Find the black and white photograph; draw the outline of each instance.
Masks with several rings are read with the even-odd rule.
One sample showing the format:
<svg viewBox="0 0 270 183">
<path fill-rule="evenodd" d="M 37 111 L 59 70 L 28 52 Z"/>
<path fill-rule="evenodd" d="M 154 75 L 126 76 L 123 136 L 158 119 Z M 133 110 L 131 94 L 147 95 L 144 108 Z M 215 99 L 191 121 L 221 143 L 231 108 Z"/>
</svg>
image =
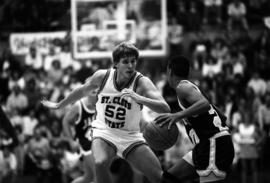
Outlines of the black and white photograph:
<svg viewBox="0 0 270 183">
<path fill-rule="evenodd" d="M 0 0 L 0 183 L 270 183 L 270 0 Z"/>
</svg>

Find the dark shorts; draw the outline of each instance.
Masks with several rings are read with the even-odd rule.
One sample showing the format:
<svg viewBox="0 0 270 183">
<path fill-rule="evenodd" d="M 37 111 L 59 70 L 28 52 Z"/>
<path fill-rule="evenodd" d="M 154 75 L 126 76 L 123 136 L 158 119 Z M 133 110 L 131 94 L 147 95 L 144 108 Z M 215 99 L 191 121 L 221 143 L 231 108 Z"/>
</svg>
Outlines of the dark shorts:
<svg viewBox="0 0 270 183">
<path fill-rule="evenodd" d="M 200 177 L 201 182 L 206 182 L 220 180 L 224 179 L 226 176 L 227 171 L 229 170 L 232 164 L 234 157 L 234 149 L 232 140 L 230 135 L 227 135 L 216 138 L 213 138 L 201 141 L 200 143 L 196 145 L 192 151 L 185 156 L 184 155 L 184 159 L 188 162 L 193 165 L 196 170 L 196 171 Z"/>
</svg>

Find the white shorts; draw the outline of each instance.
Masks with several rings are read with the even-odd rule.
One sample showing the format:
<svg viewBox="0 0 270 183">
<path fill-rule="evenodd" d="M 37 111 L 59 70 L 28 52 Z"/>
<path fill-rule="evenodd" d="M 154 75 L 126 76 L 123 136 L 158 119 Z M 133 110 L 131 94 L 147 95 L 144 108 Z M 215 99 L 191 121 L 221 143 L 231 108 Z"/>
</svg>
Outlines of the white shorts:
<svg viewBox="0 0 270 183">
<path fill-rule="evenodd" d="M 132 132 L 124 131 L 116 129 L 93 129 L 93 140 L 98 138 L 102 139 L 112 146 L 116 152 L 119 157 L 125 158 L 129 152 L 130 152 L 136 147 L 143 144 L 147 144 L 144 138 L 143 137 L 142 133 L 138 132 Z"/>
</svg>

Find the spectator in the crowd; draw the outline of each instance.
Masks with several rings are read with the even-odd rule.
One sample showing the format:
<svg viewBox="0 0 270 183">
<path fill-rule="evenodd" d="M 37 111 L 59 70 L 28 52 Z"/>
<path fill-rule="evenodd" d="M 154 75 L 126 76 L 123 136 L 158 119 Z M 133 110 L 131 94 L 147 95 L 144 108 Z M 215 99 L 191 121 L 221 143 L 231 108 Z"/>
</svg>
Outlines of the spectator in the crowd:
<svg viewBox="0 0 270 183">
<path fill-rule="evenodd" d="M 204 6 L 203 21 L 206 25 L 209 21 L 210 17 L 215 17 L 215 18 L 214 22 L 215 21 L 218 23 L 222 23 L 222 10 L 223 0 L 203 0 Z"/>
<path fill-rule="evenodd" d="M 202 65 L 202 75 L 205 77 L 213 78 L 216 75 L 220 73 L 221 73 L 222 69 L 222 60 L 217 60 L 213 58 L 208 56 L 208 57 Z"/>
<path fill-rule="evenodd" d="M 266 50 L 270 50 L 270 19 L 269 17 L 264 19 L 264 23 L 265 25 L 261 33 L 257 39 L 255 41 L 255 49 L 258 51 L 262 49 Z M 268 56 L 270 55 L 268 52 Z"/>
<path fill-rule="evenodd" d="M 255 94 L 255 95 L 259 96 L 263 96 L 265 94 L 266 90 L 266 84 L 265 80 L 264 80 L 260 77 L 260 73 L 259 73 L 255 71 L 254 72 L 253 74 L 252 72 L 252 76 L 249 80 L 247 86 L 248 87 L 252 88 Z"/>
<path fill-rule="evenodd" d="M 255 58 L 255 62 L 254 69 L 255 69 L 260 73 L 262 78 L 265 79 L 270 79 L 269 71 L 270 69 L 270 55 L 267 50 L 263 49 L 262 49 L 258 51 Z"/>
<path fill-rule="evenodd" d="M 242 183 L 246 183 L 248 179 L 249 172 L 251 172 L 252 180 L 253 183 L 258 183 L 258 167 L 259 149 L 261 145 L 263 135 L 257 125 L 253 122 L 249 116 L 250 114 L 248 109 L 246 107 L 246 111 L 242 114 L 242 117 L 240 123 L 237 128 L 237 133 L 235 137 L 234 135 L 235 141 L 239 146 L 239 158 L 241 165 L 241 181 Z M 248 170 L 250 169 L 251 171 Z"/>
<path fill-rule="evenodd" d="M 34 135 L 34 131 L 39 122 L 38 121 L 36 117 L 35 116 L 35 111 L 36 110 L 33 109 L 29 110 L 27 114 L 29 115 L 24 115 L 22 118 L 22 123 L 21 125 L 22 129 L 22 133 L 24 136 L 24 138 L 28 139 L 32 137 Z"/>
<path fill-rule="evenodd" d="M 246 60 L 245 56 L 241 53 L 236 51 L 237 52 L 232 52 L 231 55 L 231 61 L 233 68 L 233 74 L 236 75 L 244 76 L 246 67 L 247 63 L 246 65 Z"/>
<path fill-rule="evenodd" d="M 192 66 L 195 70 L 198 69 L 200 70 L 201 69 L 203 64 L 206 60 L 208 55 L 209 50 L 211 46 L 211 42 L 210 40 L 204 32 L 198 32 L 196 35 L 195 39 L 191 40 L 190 47 L 189 45 L 189 50 L 191 54 L 192 59 L 193 61 Z"/>
<path fill-rule="evenodd" d="M 81 63 L 81 68 L 75 73 L 75 77 L 79 82 L 83 83 L 86 79 L 87 78 L 93 74 L 94 72 L 92 62 L 91 60 L 86 60 Z"/>
<path fill-rule="evenodd" d="M 58 60 L 54 60 L 52 63 L 52 67 L 51 68 L 48 72 L 48 78 L 50 82 L 52 82 L 53 85 L 56 86 L 60 83 L 61 83 L 61 82 L 63 75 L 63 70 L 61 64 L 62 63 Z"/>
<path fill-rule="evenodd" d="M 25 59 L 25 66 L 32 70 L 32 69 L 37 71 L 43 68 L 43 59 L 41 54 L 34 45 L 33 45 L 29 47 L 29 53 L 26 54 Z"/>
<path fill-rule="evenodd" d="M 222 60 L 222 62 L 229 53 L 229 49 L 227 45 L 226 44 L 226 43 L 222 38 L 218 37 L 214 39 L 213 46 L 211 47 L 210 54 L 214 59 L 218 60 Z"/>
<path fill-rule="evenodd" d="M 13 112 L 17 111 L 18 113 L 23 112 L 28 106 L 28 101 L 26 96 L 22 91 L 20 87 L 21 86 L 15 85 L 12 90 L 11 94 L 9 95 L 7 99 L 6 106 L 8 110 L 8 111 Z"/>
<path fill-rule="evenodd" d="M 173 16 L 170 20 L 170 24 L 168 26 L 168 37 L 170 50 L 170 54 L 173 55 L 181 53 L 183 48 L 181 47 L 183 47 L 182 43 L 183 39 L 183 26 L 178 23 L 176 18 L 174 17 Z"/>
<path fill-rule="evenodd" d="M 61 68 L 65 69 L 64 70 L 68 68 L 69 67 L 78 68 L 78 64 L 80 64 L 75 60 L 74 60 L 72 56 L 72 52 L 70 50 L 70 46 L 65 44 L 62 47 L 62 49 L 60 53 L 59 54 L 59 59 L 61 63 Z"/>
<path fill-rule="evenodd" d="M 18 176 L 23 175 L 24 169 L 24 165 L 25 149 L 25 138 L 22 132 L 22 127 L 17 125 L 13 125 L 18 139 L 18 145 L 15 147 L 14 152 L 15 155 L 17 159 L 18 167 Z"/>
<path fill-rule="evenodd" d="M 17 159 L 15 155 L 14 154 L 13 150 L 15 146 L 14 145 L 14 140 L 6 130 L 5 132 L 5 129 L 0 128 L 0 182 L 3 183 L 14 183 L 14 182 L 16 179 L 18 165 L 17 167 Z"/>
<path fill-rule="evenodd" d="M 50 70 L 52 66 L 52 62 L 55 60 L 59 60 L 60 58 L 60 53 L 57 52 L 55 47 L 52 44 L 49 48 L 49 53 L 45 56 L 44 61 L 44 65 L 43 67 L 46 72 Z"/>
<path fill-rule="evenodd" d="M 249 87 L 245 87 L 245 93 L 242 95 L 245 96 L 245 99 L 248 106 L 250 106 L 251 113 L 254 115 L 251 116 L 253 120 L 257 122 L 259 121 L 258 116 L 258 111 L 261 105 L 262 105 L 262 101 L 261 96 L 256 95 L 253 89 Z"/>
<path fill-rule="evenodd" d="M 200 13 L 198 9 L 199 9 L 198 6 L 198 2 L 196 1 L 190 1 L 190 6 L 189 11 L 187 15 L 187 20 L 188 24 L 186 28 L 187 30 L 192 31 L 200 31 L 201 29 L 201 25 L 202 19 Z"/>
<path fill-rule="evenodd" d="M 176 1 L 176 7 L 177 9 L 175 17 L 176 17 L 178 23 L 184 27 L 185 29 L 188 25 L 188 13 L 185 1 L 181 0 L 180 1 Z"/>
<path fill-rule="evenodd" d="M 13 87 L 16 85 L 18 85 L 22 90 L 25 86 L 25 79 L 22 74 L 21 74 L 17 71 L 13 71 L 15 72 L 10 73 L 9 77 L 10 76 L 8 83 L 9 90 L 13 90 Z"/>
<path fill-rule="evenodd" d="M 41 173 L 43 168 L 47 168 L 50 164 L 49 159 L 50 147 L 48 138 L 43 134 L 39 126 L 36 126 L 34 130 L 34 134 L 27 144 L 26 149 L 25 164 L 24 170 L 25 175 L 36 175 L 36 176 Z"/>
<path fill-rule="evenodd" d="M 37 80 L 33 77 L 29 79 L 26 82 L 26 84 L 24 90 L 24 94 L 26 95 L 28 102 L 28 110 L 37 110 L 38 106 L 39 108 L 39 103 L 36 102 L 41 98 L 41 93 L 38 85 L 37 84 Z"/>
<path fill-rule="evenodd" d="M 3 183 L 15 183 L 17 172 L 17 159 L 13 152 L 12 151 L 12 146 L 9 144 L 5 144 L 4 146 L 3 144 L 0 150 L 0 182 Z"/>
<path fill-rule="evenodd" d="M 231 31 L 235 25 L 240 23 L 242 28 L 244 28 L 244 30 L 248 30 L 249 29 L 246 17 L 246 5 L 240 0 L 233 0 L 228 6 L 228 17 L 228 30 Z"/>
<path fill-rule="evenodd" d="M 68 183 L 77 178 L 78 177 L 80 177 L 83 173 L 80 166 L 80 154 L 77 153 L 79 149 L 79 147 L 78 143 L 70 143 L 66 141 L 63 141 L 60 146 L 61 146 L 62 152 L 62 156 L 60 161 L 62 174 L 63 179 L 63 183 Z"/>
<path fill-rule="evenodd" d="M 85 17 L 82 19 L 82 23 L 92 23 L 95 27 L 95 29 L 101 29 L 103 25 L 102 24 L 103 21 L 106 20 L 114 20 L 117 18 L 115 14 L 116 10 L 115 9 L 115 4 L 111 3 L 103 4 L 98 4 L 92 8 L 89 12 L 89 15 Z"/>
</svg>

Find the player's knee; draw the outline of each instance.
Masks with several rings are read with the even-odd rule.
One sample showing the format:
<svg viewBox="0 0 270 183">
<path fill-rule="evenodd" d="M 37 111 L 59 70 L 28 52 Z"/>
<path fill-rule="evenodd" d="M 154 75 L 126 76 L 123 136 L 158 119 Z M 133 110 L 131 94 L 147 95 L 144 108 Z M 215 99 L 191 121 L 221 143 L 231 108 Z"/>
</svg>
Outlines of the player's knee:
<svg viewBox="0 0 270 183">
<path fill-rule="evenodd" d="M 99 169 L 100 168 L 104 168 L 104 167 L 108 168 L 111 162 L 111 159 L 109 157 L 105 156 L 97 156 L 99 157 L 95 157 L 94 164 L 95 162 L 95 168 Z"/>
</svg>

